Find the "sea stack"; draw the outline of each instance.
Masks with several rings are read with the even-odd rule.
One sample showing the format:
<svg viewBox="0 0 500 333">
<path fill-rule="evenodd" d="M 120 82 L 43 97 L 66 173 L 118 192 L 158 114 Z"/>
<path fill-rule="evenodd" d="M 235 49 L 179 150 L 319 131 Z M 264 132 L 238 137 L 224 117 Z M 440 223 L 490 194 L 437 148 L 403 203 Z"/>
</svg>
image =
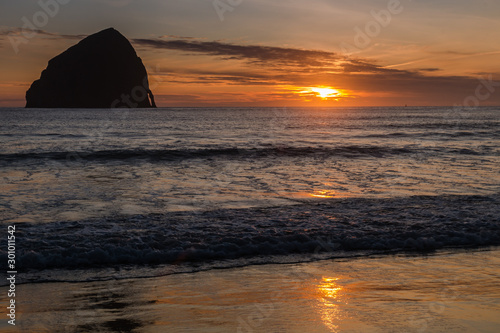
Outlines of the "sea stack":
<svg viewBox="0 0 500 333">
<path fill-rule="evenodd" d="M 49 61 L 47 67 L 41 74 L 41 78 L 33 82 L 26 94 L 26 107 L 31 108 L 115 108 L 119 107 L 132 108 L 139 108 L 156 107 L 153 94 L 149 87 L 149 83 L 146 69 L 130 42 L 119 32 L 112 27 L 89 36 Z"/>
</svg>

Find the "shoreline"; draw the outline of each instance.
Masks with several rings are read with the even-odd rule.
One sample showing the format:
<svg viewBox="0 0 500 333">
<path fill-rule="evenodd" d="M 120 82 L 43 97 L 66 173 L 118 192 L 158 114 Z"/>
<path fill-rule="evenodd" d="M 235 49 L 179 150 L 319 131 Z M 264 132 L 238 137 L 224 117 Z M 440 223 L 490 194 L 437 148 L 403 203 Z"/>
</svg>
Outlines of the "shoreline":
<svg viewBox="0 0 500 333">
<path fill-rule="evenodd" d="M 312 264 L 326 261 L 339 262 L 397 257 L 411 259 L 477 252 L 500 251 L 500 245 L 488 245 L 490 246 L 452 247 L 426 251 L 398 250 L 392 250 L 370 253 L 363 253 L 363 251 L 355 251 L 345 252 L 341 255 L 329 253 L 305 254 L 301 256 L 294 255 L 272 256 L 269 262 L 255 262 L 250 257 L 248 262 L 235 264 L 229 260 L 211 263 L 210 261 L 206 267 L 194 267 L 190 265 L 169 264 L 137 266 L 133 265 L 75 269 L 50 269 L 29 272 L 31 279 L 38 277 L 36 281 L 31 280 L 27 281 L 22 276 L 25 272 L 17 273 L 18 277 L 17 285 L 64 283 L 78 284 L 83 283 L 105 282 L 111 280 L 122 280 L 166 278 L 173 275 L 194 274 L 212 271 L 222 271 L 236 269 L 245 269 L 250 267 L 279 266 L 308 264 Z M 88 275 L 88 280 L 67 279 L 63 278 L 55 279 L 58 273 L 61 277 L 67 275 L 81 276 Z M 120 275 L 120 272 L 148 271 L 150 275 Z M 1 284 L 0 288 L 7 287 L 9 284 Z M 50 276 L 53 280 L 45 280 L 46 276 Z M 114 276 L 111 272 L 117 272 Z"/>
<path fill-rule="evenodd" d="M 276 331 L 299 332 L 306 327 L 311 332 L 403 331 L 416 332 L 474 331 L 493 332 L 500 322 L 496 315 L 500 312 L 500 288 L 497 283 L 500 276 L 500 247 L 490 249 L 447 251 L 428 256 L 391 255 L 350 259 L 330 259 L 306 263 L 255 265 L 237 268 L 219 269 L 158 277 L 73 283 L 65 282 L 19 284 L 17 325 L 13 331 L 4 319 L 0 325 L 1 332 L 16 332 L 20 329 L 34 332 L 97 331 L 117 332 L 122 330 L 134 332 L 194 331 L 215 332 L 255 332 Z M 6 301 L 2 295 L 2 307 Z"/>
</svg>

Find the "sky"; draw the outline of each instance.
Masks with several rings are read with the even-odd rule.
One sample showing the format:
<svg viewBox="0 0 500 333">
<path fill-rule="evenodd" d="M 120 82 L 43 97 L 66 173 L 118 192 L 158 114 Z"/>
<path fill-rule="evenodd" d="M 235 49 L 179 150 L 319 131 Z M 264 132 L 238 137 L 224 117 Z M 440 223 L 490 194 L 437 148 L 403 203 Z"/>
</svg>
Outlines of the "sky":
<svg viewBox="0 0 500 333">
<path fill-rule="evenodd" d="M 500 105 L 500 0 L 189 0 L 0 0 L 0 107 L 25 106 L 25 91 L 38 78 L 49 60 L 88 35 L 113 26 L 130 40 L 148 70 L 150 84 L 159 107 L 205 107 L 222 106 L 233 107 L 266 106 L 292 107 L 321 106 L 327 107 L 416 105 L 421 106 L 455 106 Z"/>
</svg>

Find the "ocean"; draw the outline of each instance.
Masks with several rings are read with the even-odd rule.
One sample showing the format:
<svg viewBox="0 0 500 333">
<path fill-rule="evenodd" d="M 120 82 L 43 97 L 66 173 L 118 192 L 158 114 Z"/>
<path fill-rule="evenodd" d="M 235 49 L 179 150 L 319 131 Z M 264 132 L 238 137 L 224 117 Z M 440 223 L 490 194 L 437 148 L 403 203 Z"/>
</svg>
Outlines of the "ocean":
<svg viewBox="0 0 500 333">
<path fill-rule="evenodd" d="M 427 253 L 439 250 L 476 248 L 500 245 L 500 110 L 497 106 L 466 109 L 440 107 L 380 107 L 376 108 L 174 108 L 140 109 L 43 109 L 0 108 L 0 215 L 6 237 L 8 225 L 15 225 L 18 283 L 105 281 L 111 279 L 154 277 L 257 264 L 278 264 L 401 253 Z M 7 261 L 7 237 L 0 238 L 0 262 L 4 271 Z"/>
</svg>

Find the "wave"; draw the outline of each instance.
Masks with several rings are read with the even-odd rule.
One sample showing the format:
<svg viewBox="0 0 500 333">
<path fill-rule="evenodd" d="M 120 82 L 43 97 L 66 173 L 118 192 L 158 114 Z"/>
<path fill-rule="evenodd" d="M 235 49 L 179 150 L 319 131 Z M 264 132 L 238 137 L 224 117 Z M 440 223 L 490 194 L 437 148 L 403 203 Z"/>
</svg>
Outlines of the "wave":
<svg viewBox="0 0 500 333">
<path fill-rule="evenodd" d="M 254 263 L 272 263 L 271 256 L 279 256 L 326 254 L 333 256 L 358 251 L 369 253 L 408 251 L 430 251 L 453 247 L 461 248 L 500 245 L 500 194 L 487 196 L 420 196 L 403 198 L 379 199 L 353 198 L 301 203 L 297 205 L 267 208 L 225 209 L 201 212 L 183 212 L 127 217 L 113 217 L 75 222 L 60 222 L 43 224 L 17 223 L 16 228 L 17 258 L 19 269 L 23 271 L 53 269 L 77 269 L 101 267 L 118 267 L 124 265 L 182 265 L 193 266 L 231 260 L 236 265 L 251 257 Z M 3 266 L 7 262 L 6 241 L 1 239 L 0 260 Z"/>
<path fill-rule="evenodd" d="M 44 152 L 22 153 L 0 154 L 0 160 L 12 162 L 34 159 L 39 160 L 66 160 L 70 161 L 117 160 L 138 159 L 154 161 L 175 161 L 187 159 L 201 159 L 221 157 L 244 158 L 289 157 L 317 157 L 324 158 L 337 156 L 350 158 L 363 157 L 376 157 L 380 158 L 405 154 L 421 154 L 442 153 L 476 155 L 487 155 L 496 153 L 484 147 L 478 150 L 434 147 L 431 151 L 426 147 L 399 148 L 376 146 L 351 146 L 327 147 L 300 147 L 278 146 L 263 148 L 222 148 L 200 149 L 123 149 L 91 151 L 60 151 Z"/>
<path fill-rule="evenodd" d="M 21 138 L 30 137 L 48 137 L 69 138 L 82 138 L 89 137 L 88 135 L 80 134 L 71 134 L 51 133 L 32 133 L 28 134 L 24 133 L 0 133 L 0 137 L 23 137 Z"/>
<path fill-rule="evenodd" d="M 416 122 L 408 123 L 410 122 L 395 123 L 385 124 L 377 127 L 386 129 L 395 128 L 405 129 L 412 128 L 410 129 L 439 130 L 462 130 L 467 131 L 474 130 L 474 132 L 482 130 L 491 131 L 497 131 L 500 124 L 496 119 L 489 119 L 470 121 L 465 121 L 459 118 L 453 119 L 453 117 L 450 121 L 444 122 L 430 122 L 420 123 Z"/>
<path fill-rule="evenodd" d="M 134 149 L 112 150 L 88 151 L 67 151 L 45 152 L 0 154 L 0 159 L 6 161 L 33 159 L 70 160 L 99 160 L 132 159 L 165 160 L 177 160 L 197 158 L 207 158 L 221 156 L 248 157 L 252 158 L 263 157 L 282 157 L 307 156 L 320 155 L 325 157 L 338 155 L 347 157 L 368 156 L 382 157 L 388 155 L 396 155 L 400 154 L 411 153 L 410 150 L 403 148 L 392 148 L 373 146 L 346 146 L 330 148 L 322 147 L 281 147 L 260 148 L 223 148 L 201 149 Z"/>
<path fill-rule="evenodd" d="M 356 136 L 358 138 L 427 138 L 431 137 L 448 138 L 473 137 L 474 138 L 495 138 L 500 136 L 500 131 L 466 131 L 444 132 L 437 132 L 427 131 L 425 132 L 396 132 L 388 133 L 372 134 Z"/>
</svg>

